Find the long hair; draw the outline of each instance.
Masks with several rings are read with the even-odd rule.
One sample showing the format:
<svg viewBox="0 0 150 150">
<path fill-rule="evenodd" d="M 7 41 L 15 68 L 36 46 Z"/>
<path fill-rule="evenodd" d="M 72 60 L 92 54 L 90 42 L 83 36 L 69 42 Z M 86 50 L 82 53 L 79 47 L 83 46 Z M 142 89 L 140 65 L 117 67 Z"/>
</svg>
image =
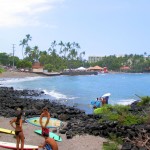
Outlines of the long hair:
<svg viewBox="0 0 150 150">
<path fill-rule="evenodd" d="M 18 122 L 21 118 L 22 115 L 22 111 L 21 111 L 19 112 L 18 112 L 16 116 L 17 118 L 16 122 Z"/>
</svg>

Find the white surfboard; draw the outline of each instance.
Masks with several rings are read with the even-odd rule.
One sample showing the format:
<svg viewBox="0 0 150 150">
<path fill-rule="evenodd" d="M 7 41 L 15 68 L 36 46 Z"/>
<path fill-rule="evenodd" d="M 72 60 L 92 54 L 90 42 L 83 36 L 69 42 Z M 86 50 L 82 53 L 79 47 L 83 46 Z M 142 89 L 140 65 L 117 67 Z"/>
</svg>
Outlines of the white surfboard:
<svg viewBox="0 0 150 150">
<path fill-rule="evenodd" d="M 111 93 L 107 93 L 103 95 L 102 94 L 102 98 L 106 97 L 111 95 Z"/>
<path fill-rule="evenodd" d="M 0 147 L 6 148 L 9 149 L 16 149 L 16 143 L 6 142 L 0 141 Z M 38 146 L 30 145 L 24 145 L 24 150 L 38 150 Z M 20 145 L 19 145 L 20 147 L 22 146 Z"/>
</svg>

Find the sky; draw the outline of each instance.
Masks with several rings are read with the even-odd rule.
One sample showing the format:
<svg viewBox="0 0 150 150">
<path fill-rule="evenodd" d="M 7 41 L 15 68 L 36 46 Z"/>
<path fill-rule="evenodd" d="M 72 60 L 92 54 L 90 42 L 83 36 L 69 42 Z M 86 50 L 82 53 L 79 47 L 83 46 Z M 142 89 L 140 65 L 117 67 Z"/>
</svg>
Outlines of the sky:
<svg viewBox="0 0 150 150">
<path fill-rule="evenodd" d="M 22 47 L 18 45 L 25 37 L 28 33 L 32 37 L 32 41 L 28 43 L 31 47 L 38 46 L 40 50 L 48 50 L 51 44 L 54 40 L 58 42 L 63 41 L 63 43 L 72 42 L 80 43 L 79 44 L 81 48 L 79 52 L 85 51 L 85 59 L 88 59 L 89 56 L 106 56 L 113 55 L 136 54 L 144 54 L 144 52 L 150 54 L 150 0 L 0 0 L 0 52 L 5 52 L 9 54 L 13 52 L 13 43 L 14 45 L 15 55 L 22 59 Z"/>
</svg>

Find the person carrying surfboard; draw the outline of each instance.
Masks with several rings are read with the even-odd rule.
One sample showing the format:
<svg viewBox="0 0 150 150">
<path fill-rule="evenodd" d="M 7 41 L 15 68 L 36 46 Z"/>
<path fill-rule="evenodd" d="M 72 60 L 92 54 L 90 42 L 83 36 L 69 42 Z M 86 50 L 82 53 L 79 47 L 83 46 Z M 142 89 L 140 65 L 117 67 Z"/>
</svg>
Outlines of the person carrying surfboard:
<svg viewBox="0 0 150 150">
<path fill-rule="evenodd" d="M 47 134 L 48 133 L 43 133 L 43 137 L 45 138 L 45 142 L 41 145 L 39 145 L 39 148 L 43 148 L 41 149 L 45 148 L 47 150 L 58 150 L 58 145 L 56 141 L 52 138 L 49 137 L 49 133 Z"/>
<path fill-rule="evenodd" d="M 24 146 L 24 135 L 22 127 L 22 118 L 21 120 L 22 112 L 20 111 L 18 111 L 15 119 L 14 117 L 10 122 L 10 125 L 15 129 L 16 141 L 16 149 L 19 150 L 19 144 L 21 140 L 21 150 L 23 150 Z"/>
<path fill-rule="evenodd" d="M 40 117 L 39 121 L 42 128 L 42 135 L 45 133 L 49 134 L 49 128 L 47 128 L 47 126 L 49 122 L 50 118 L 50 114 L 47 107 L 44 107 L 40 116 Z M 46 122 L 44 122 L 43 123 L 42 118 L 45 117 L 47 118 Z"/>
</svg>

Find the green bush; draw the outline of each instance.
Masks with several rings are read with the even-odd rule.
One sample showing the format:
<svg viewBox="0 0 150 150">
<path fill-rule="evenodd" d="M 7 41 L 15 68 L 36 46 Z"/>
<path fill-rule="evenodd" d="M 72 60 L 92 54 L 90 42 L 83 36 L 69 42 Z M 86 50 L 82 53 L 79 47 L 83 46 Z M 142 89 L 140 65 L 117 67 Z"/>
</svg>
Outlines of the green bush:
<svg viewBox="0 0 150 150">
<path fill-rule="evenodd" d="M 130 113 L 129 112 L 126 116 L 125 114 L 125 117 L 122 123 L 123 125 L 127 125 L 140 124 L 144 123 L 147 119 L 146 115 L 144 118 L 144 116 L 134 115 Z"/>
<path fill-rule="evenodd" d="M 48 70 L 48 72 L 52 72 L 54 67 L 53 66 L 52 64 L 46 64 L 44 67 L 45 70 Z"/>
<path fill-rule="evenodd" d="M 103 150 L 119 150 L 118 145 L 117 143 L 113 142 L 106 142 L 104 143 L 103 144 Z"/>
<path fill-rule="evenodd" d="M 101 117 L 100 122 L 106 121 L 108 120 L 113 121 L 117 121 L 122 125 L 127 125 L 140 124 L 146 122 L 147 118 L 147 115 L 143 116 L 138 115 L 140 114 L 133 115 L 129 110 L 130 106 L 118 105 L 110 106 L 112 105 L 103 105 L 105 106 L 95 109 L 94 112 L 96 114 L 101 114 L 102 118 Z"/>
<path fill-rule="evenodd" d="M 0 68 L 0 73 L 4 72 L 5 70 L 2 68 Z"/>
<path fill-rule="evenodd" d="M 108 142 L 104 142 L 103 145 L 103 150 L 119 150 L 119 146 L 122 145 L 123 141 L 122 138 L 116 136 L 115 134 L 111 133 L 109 134 L 109 138 Z"/>
<path fill-rule="evenodd" d="M 94 112 L 96 114 L 101 114 L 108 113 L 112 110 L 112 106 L 110 105 L 103 105 L 105 106 L 95 109 Z"/>
<path fill-rule="evenodd" d="M 146 97 L 141 97 L 141 100 L 138 104 L 138 106 L 143 106 L 149 104 L 150 104 L 150 97 L 148 96 L 144 96 Z"/>
</svg>

